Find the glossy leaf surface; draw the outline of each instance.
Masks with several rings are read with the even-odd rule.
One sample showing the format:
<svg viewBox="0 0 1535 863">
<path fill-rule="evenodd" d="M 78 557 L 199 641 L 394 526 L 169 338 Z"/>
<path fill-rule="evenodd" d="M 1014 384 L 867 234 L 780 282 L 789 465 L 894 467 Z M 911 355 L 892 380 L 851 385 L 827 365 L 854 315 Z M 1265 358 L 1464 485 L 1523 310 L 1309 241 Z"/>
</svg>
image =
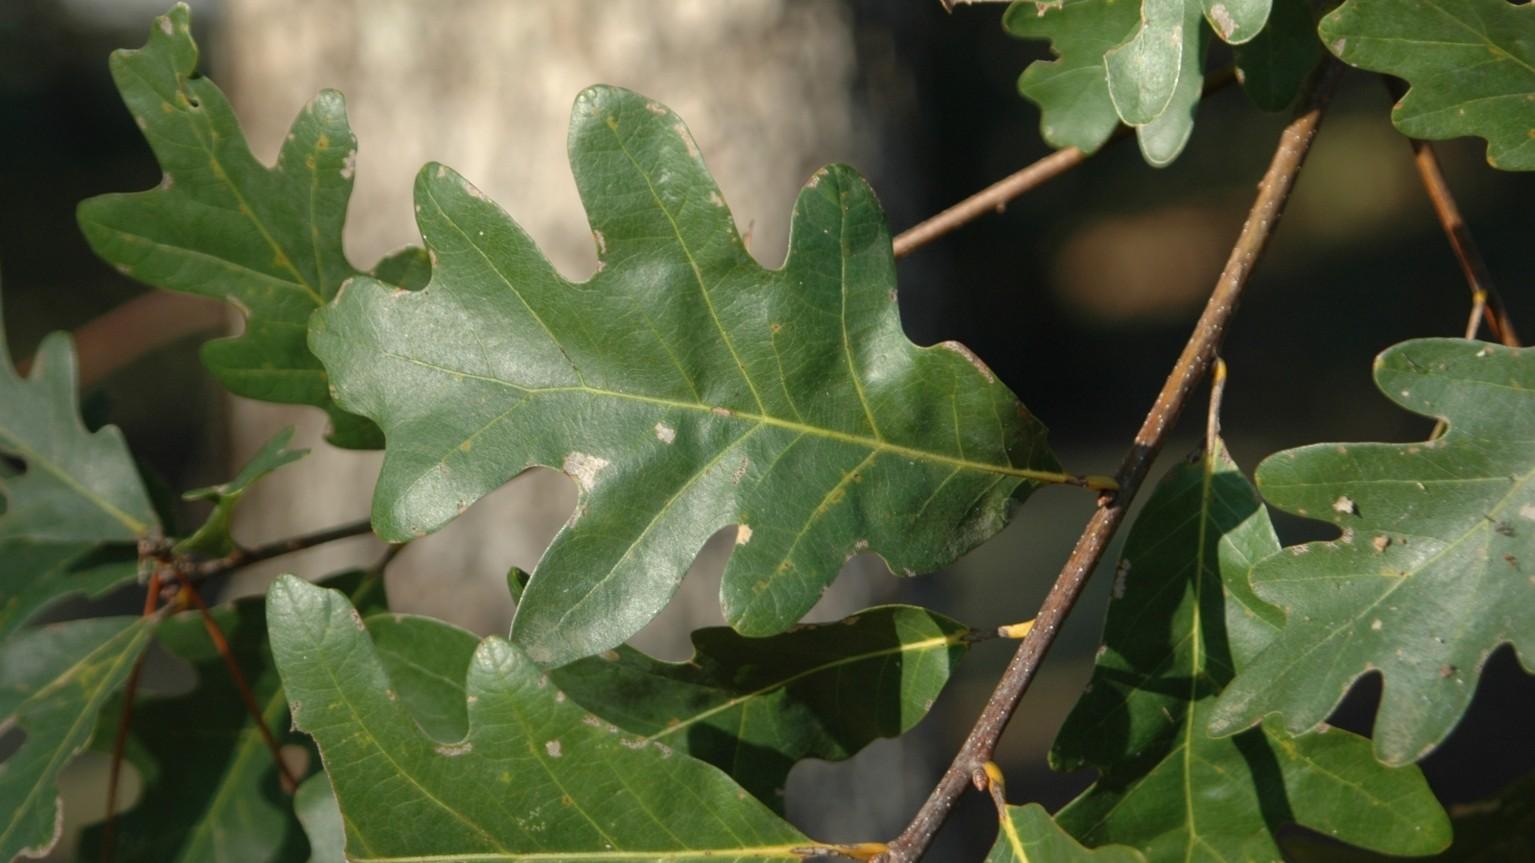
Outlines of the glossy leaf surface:
<svg viewBox="0 0 1535 863">
<path fill-rule="evenodd" d="M 1267 501 L 1287 511 L 1332 523 L 1343 531 L 1339 540 L 1299 545 L 1256 566 L 1251 579 L 1256 594 L 1285 611 L 1285 627 L 1222 695 L 1210 722 L 1216 733 L 1233 733 L 1277 712 L 1293 734 L 1321 724 L 1357 678 L 1378 671 L 1385 682 L 1373 734 L 1377 754 L 1389 764 L 1403 764 L 1422 757 L 1448 735 L 1470 702 L 1485 660 L 1498 645 L 1511 642 L 1527 669 L 1535 662 L 1535 448 L 1535 352 L 1458 339 L 1422 339 L 1395 345 L 1376 358 L 1375 381 L 1388 398 L 1410 411 L 1447 420 L 1449 430 L 1437 440 L 1403 444 L 1379 443 L 1320 444 L 1282 452 L 1264 461 L 1256 476 Z"/>
<path fill-rule="evenodd" d="M 567 699 L 515 646 L 497 638 L 486 639 L 475 652 L 466 677 L 468 732 L 464 740 L 440 744 L 426 736 L 398 700 L 360 619 L 342 595 L 284 576 L 268 592 L 268 613 L 272 646 L 299 727 L 315 736 L 344 817 L 349 857 L 354 860 L 426 859 L 647 861 L 700 859 L 744 861 L 801 859 L 809 841 L 712 767 L 659 746 L 627 738 Z"/>
<path fill-rule="evenodd" d="M 352 447 L 377 447 L 380 442 L 372 424 L 337 409 L 331 399 L 324 370 L 305 345 L 309 314 L 333 297 L 345 280 L 360 273 L 345 258 L 341 232 L 354 178 L 358 144 L 347 122 L 344 98 L 336 91 L 323 91 L 302 110 L 284 141 L 275 167 L 264 166 L 252 154 L 226 97 L 211 81 L 195 74 L 198 50 L 190 35 L 188 8 L 183 3 L 155 21 L 144 48 L 114 52 L 110 67 L 121 96 L 165 172 L 159 187 L 138 193 L 104 195 L 82 202 L 78 223 L 95 253 L 125 273 L 151 286 L 227 300 L 246 316 L 243 334 L 207 343 L 201 352 L 206 365 L 229 391 L 252 399 L 324 407 L 333 425 L 332 443 Z"/>
<path fill-rule="evenodd" d="M 599 250 L 599 273 L 582 285 L 562 278 L 509 216 L 450 169 L 431 164 L 417 177 L 417 223 L 436 262 L 430 285 L 415 293 L 359 279 L 313 321 L 311 344 L 331 371 L 344 405 L 378 421 L 390 440 L 375 498 L 374 528 L 388 540 L 436 529 L 532 464 L 562 469 L 581 487 L 577 512 L 544 555 L 518 609 L 512 636 L 540 664 L 562 664 L 622 643 L 665 605 L 703 542 L 722 526 L 741 525 L 722 588 L 726 619 L 743 634 L 766 635 L 784 630 L 806 612 L 852 554 L 876 552 L 897 572 L 926 572 L 942 566 L 1002 528 L 1014 504 L 1044 480 L 1061 480 L 1039 424 L 979 360 L 955 343 L 919 349 L 906 338 L 898 318 L 890 237 L 874 194 L 850 169 L 834 166 L 818 172 L 798 197 L 784 269 L 765 270 L 750 257 L 686 127 L 667 108 L 627 90 L 597 86 L 577 97 L 570 133 L 571 160 Z"/>
<path fill-rule="evenodd" d="M 1276 635 L 1281 615 L 1254 597 L 1246 581 L 1253 563 L 1279 551 L 1278 539 L 1254 491 L 1222 448 L 1215 454 L 1175 467 L 1155 490 L 1131 529 L 1118 568 L 1101 652 L 1087 690 L 1061 729 L 1051 760 L 1060 769 L 1098 767 L 1101 779 L 1057 815 L 1062 825 L 1090 845 L 1118 842 L 1140 848 L 1151 861 L 1279 860 L 1276 833 L 1294 822 L 1341 840 L 1399 854 L 1433 853 L 1450 841 L 1447 819 L 1416 768 L 1388 769 L 1374 760 L 1368 740 L 1338 729 L 1297 737 L 1270 726 L 1229 738 L 1210 738 L 1204 728 L 1218 692 Z"/>
<path fill-rule="evenodd" d="M 175 550 L 179 553 L 195 553 L 211 557 L 222 557 L 231 553 L 236 546 L 229 530 L 235 507 L 243 496 L 257 481 L 283 466 L 298 460 L 308 453 L 307 449 L 288 449 L 287 444 L 292 438 L 294 429 L 290 426 L 279 432 L 255 454 L 231 481 L 219 485 L 187 492 L 182 496 L 188 500 L 208 500 L 213 502 L 214 508 L 207 518 L 194 534 L 178 544 Z"/>
<path fill-rule="evenodd" d="M 91 740 L 101 708 L 126 679 L 148 641 L 154 620 L 140 617 L 113 617 L 75 621 L 27 630 L 9 639 L 0 651 L 0 728 L 14 724 L 26 736 L 20 747 L 0 764 L 0 861 L 11 861 L 19 856 L 40 857 L 58 842 L 62 813 L 56 782 L 60 772 Z"/>
<path fill-rule="evenodd" d="M 1133 849 L 1121 846 L 1090 849 L 1084 847 L 1058 826 L 1045 809 L 1038 803 L 1022 806 L 1006 806 L 1006 819 L 999 824 L 999 837 L 985 859 L 985 863 L 1145 863 L 1145 858 Z"/>
<path fill-rule="evenodd" d="M 1344 63 L 1406 79 L 1410 90 L 1392 111 L 1392 120 L 1400 132 L 1415 138 L 1435 140 L 1466 136 L 1486 139 L 1488 164 L 1504 170 L 1535 170 L 1535 7 L 1498 0 L 1350 0 L 1323 19 L 1319 31 L 1324 42 Z"/>
</svg>

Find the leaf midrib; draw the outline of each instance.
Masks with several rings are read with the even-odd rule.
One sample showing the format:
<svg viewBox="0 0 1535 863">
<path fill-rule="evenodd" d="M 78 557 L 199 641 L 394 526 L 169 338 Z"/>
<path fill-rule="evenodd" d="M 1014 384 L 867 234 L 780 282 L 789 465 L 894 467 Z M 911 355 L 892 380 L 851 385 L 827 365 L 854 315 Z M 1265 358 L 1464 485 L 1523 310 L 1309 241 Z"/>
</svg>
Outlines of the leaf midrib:
<svg viewBox="0 0 1535 863">
<path fill-rule="evenodd" d="M 930 638 L 916 642 L 837 659 L 800 672 L 743 695 L 733 698 L 672 725 L 645 738 L 645 742 L 653 742 L 682 730 L 707 718 L 780 689 L 784 688 L 799 680 L 836 668 L 878 658 L 933 648 L 944 648 L 961 643 L 968 632 L 962 631 L 954 634 Z"/>
<path fill-rule="evenodd" d="M 976 461 L 878 440 L 867 436 L 844 432 L 768 415 L 660 397 L 629 393 L 589 386 L 570 386 L 529 388 L 496 378 L 458 370 L 394 352 L 382 351 L 385 356 L 460 378 L 481 381 L 514 390 L 527 396 L 573 393 L 631 401 L 690 411 L 774 427 L 900 456 L 913 460 L 937 463 L 980 472 L 1006 475 L 1041 483 L 1078 483 L 1077 477 L 1061 472 L 1042 471 Z"/>
</svg>

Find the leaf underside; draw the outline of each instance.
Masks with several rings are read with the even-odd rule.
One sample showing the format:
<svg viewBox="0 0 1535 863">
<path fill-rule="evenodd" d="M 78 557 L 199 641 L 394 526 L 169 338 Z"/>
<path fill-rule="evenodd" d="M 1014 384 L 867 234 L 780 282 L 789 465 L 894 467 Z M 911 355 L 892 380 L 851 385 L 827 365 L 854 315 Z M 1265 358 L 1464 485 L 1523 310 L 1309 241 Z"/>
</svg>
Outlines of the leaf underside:
<svg viewBox="0 0 1535 863">
<path fill-rule="evenodd" d="M 1505 170 L 1535 170 L 1535 7 L 1498 0 L 1350 0 L 1324 18 L 1318 32 L 1331 51 L 1347 64 L 1404 78 L 1410 89 L 1392 112 L 1393 124 L 1406 136 L 1434 140 L 1474 135 L 1486 139 L 1488 165 Z"/>
<path fill-rule="evenodd" d="M 625 736 L 571 702 L 516 647 L 498 638 L 485 639 L 475 651 L 466 676 L 468 734 L 460 741 L 438 742 L 425 734 L 399 699 L 359 618 L 342 595 L 284 575 L 268 592 L 268 615 L 272 647 L 299 728 L 314 736 L 344 817 L 349 860 L 417 859 L 654 861 L 664 859 L 746 861 L 797 860 L 812 843 L 712 767 L 652 743 Z"/>
<path fill-rule="evenodd" d="M 596 86 L 577 97 L 570 132 L 571 163 L 599 247 L 599 272 L 581 285 L 562 278 L 509 216 L 453 171 L 429 164 L 416 181 L 417 222 L 435 263 L 426 289 L 408 293 L 360 278 L 313 321 L 310 343 L 329 368 L 344 405 L 379 422 L 389 441 L 373 509 L 376 531 L 399 540 L 436 529 L 531 465 L 560 468 L 580 485 L 578 509 L 541 561 L 517 611 L 512 636 L 540 664 L 559 665 L 615 646 L 646 624 L 668 600 L 705 539 L 724 526 L 741 525 L 721 590 L 726 619 L 745 635 L 781 632 L 809 610 L 846 560 L 862 551 L 878 553 L 895 572 L 934 571 L 1002 528 L 1013 506 L 1043 480 L 1060 480 L 1042 427 L 980 361 L 956 344 L 917 348 L 900 329 L 889 231 L 871 191 L 851 170 L 836 165 L 818 172 L 798 197 L 785 267 L 768 271 L 751 259 L 686 127 L 667 108 L 626 90 Z"/>
<path fill-rule="evenodd" d="M 289 426 L 276 434 L 254 455 L 231 481 L 218 485 L 186 492 L 182 497 L 187 500 L 208 500 L 213 502 L 213 509 L 203 523 L 191 536 L 177 544 L 174 550 L 182 554 L 194 553 L 210 557 L 222 557 L 234 551 L 237 546 L 230 532 L 234 511 L 242 497 L 258 481 L 274 471 L 301 458 L 308 453 L 307 449 L 288 449 L 287 445 L 294 433 L 294 428 Z"/>
<path fill-rule="evenodd" d="M 1257 484 L 1268 502 L 1286 511 L 1330 522 L 1343 530 L 1339 540 L 1298 545 L 1256 566 L 1251 579 L 1256 594 L 1286 612 L 1284 629 L 1222 695 L 1211 719 L 1212 730 L 1225 734 L 1247 727 L 1268 713 L 1280 713 L 1292 734 L 1320 724 L 1359 677 L 1377 671 L 1385 684 L 1373 732 L 1376 754 L 1389 765 L 1422 758 L 1450 732 L 1470 702 L 1486 658 L 1503 643 L 1512 643 L 1527 670 L 1535 657 L 1535 405 L 1535 349 L 1514 349 L 1462 339 L 1422 339 L 1395 345 L 1376 358 L 1375 382 L 1390 399 L 1410 411 L 1447 420 L 1448 432 L 1433 441 L 1403 444 L 1373 443 L 1320 444 L 1282 452 L 1266 460 L 1257 471 Z"/>
<path fill-rule="evenodd" d="M 1253 563 L 1279 551 L 1279 542 L 1255 493 L 1223 449 L 1174 468 L 1157 487 L 1130 531 L 1118 569 L 1101 652 L 1088 688 L 1062 728 L 1050 758 L 1057 769 L 1099 768 L 1101 779 L 1058 814 L 1061 825 L 1089 844 L 1120 842 L 1142 849 L 1151 861 L 1279 860 L 1276 833 L 1295 822 L 1340 840 L 1398 854 L 1421 854 L 1439 850 L 1450 840 L 1446 818 L 1417 768 L 1387 769 L 1374 760 L 1368 740 L 1338 729 L 1296 737 L 1270 725 L 1220 740 L 1209 736 L 1204 728 L 1217 694 L 1275 636 L 1282 615 L 1253 596 L 1246 580 Z"/>
</svg>

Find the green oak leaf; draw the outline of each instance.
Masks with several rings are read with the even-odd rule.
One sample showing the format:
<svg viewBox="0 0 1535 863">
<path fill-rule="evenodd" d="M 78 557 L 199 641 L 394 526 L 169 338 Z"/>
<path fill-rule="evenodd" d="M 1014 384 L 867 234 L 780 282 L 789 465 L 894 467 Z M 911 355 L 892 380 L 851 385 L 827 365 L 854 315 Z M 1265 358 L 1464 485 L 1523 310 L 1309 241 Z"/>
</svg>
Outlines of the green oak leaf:
<svg viewBox="0 0 1535 863">
<path fill-rule="evenodd" d="M 1389 765 L 1420 759 L 1450 732 L 1469 703 L 1485 660 L 1501 643 L 1512 643 L 1528 670 L 1535 659 L 1535 390 L 1535 352 L 1459 339 L 1420 339 L 1396 345 L 1378 356 L 1374 380 L 1387 397 L 1409 410 L 1449 422 L 1445 435 L 1422 443 L 1319 444 L 1278 453 L 1264 461 L 1257 473 L 1258 486 L 1269 503 L 1290 512 L 1330 522 L 1343 530 L 1340 540 L 1302 544 L 1263 562 L 1251 573 L 1254 592 L 1286 613 L 1284 629 L 1222 694 L 1209 723 L 1215 734 L 1239 731 L 1271 713 L 1282 713 L 1286 728 L 1296 734 L 1320 724 L 1359 677 L 1378 670 L 1384 684 L 1373 736 L 1377 755 Z"/>
<path fill-rule="evenodd" d="M 1487 161 L 1493 167 L 1506 170 L 1535 170 L 1535 7 L 1498 0 L 1349 0 L 1322 20 L 1318 33 L 1332 52 L 1347 64 L 1404 78 L 1411 86 L 1391 114 L 1394 125 L 1405 135 L 1431 141 L 1472 135 L 1487 140 Z"/>
<path fill-rule="evenodd" d="M 92 432 L 83 423 L 78 409 L 76 360 L 69 335 L 55 332 L 43 339 L 28 377 L 19 376 L 12 364 L 4 329 L 0 324 L 0 454 L 18 459 L 24 468 L 20 474 L 0 477 L 0 495 L 5 501 L 0 513 L 0 543 L 21 540 L 43 543 L 84 543 L 132 542 L 159 528 L 158 521 L 120 430 L 111 425 Z"/>
<path fill-rule="evenodd" d="M 162 621 L 155 635 L 159 645 L 192 665 L 200 684 L 181 696 L 143 698 L 133 706 L 130 757 L 140 772 L 145 788 L 135 807 L 120 814 L 111 859 L 123 863 L 261 863 L 293 859 L 305 846 L 271 755 L 197 612 L 186 612 Z M 287 704 L 267 646 L 263 603 L 257 598 L 214 609 L 212 614 L 224 634 L 268 726 L 281 745 L 304 744 L 308 739 L 289 728 Z M 111 751 L 120 704 L 102 712 L 100 748 Z M 94 827 L 83 838 L 82 860 L 101 860 L 102 828 Z"/>
<path fill-rule="evenodd" d="M 1032 62 L 1018 79 L 1018 92 L 1041 109 L 1041 136 L 1054 148 L 1075 147 L 1090 155 L 1109 139 L 1121 122 L 1110 97 L 1103 58 L 1106 53 L 1126 41 L 1139 25 L 1138 4 L 1132 0 L 1017 0 L 1003 14 L 1003 28 L 1019 38 L 1048 39 L 1057 60 Z"/>
<path fill-rule="evenodd" d="M 120 430 L 111 425 L 89 432 L 82 420 L 78 408 L 76 359 L 67 333 L 51 333 L 40 345 L 29 377 L 21 377 L 13 367 L 3 325 L 0 321 L 0 454 L 18 460 L 19 470 L 6 463 L 0 474 L 0 640 L 6 637 L 40 611 L 71 594 L 98 595 L 137 575 L 136 552 L 130 543 L 159 529 L 159 521 Z"/>
<path fill-rule="evenodd" d="M 14 724 L 26 735 L 21 747 L 0 764 L 0 861 L 43 856 L 58 842 L 62 811 L 56 788 L 58 774 L 91 740 L 101 708 L 125 681 L 153 631 L 154 617 L 114 617 L 82 620 L 28 629 L 10 638 L 0 650 L 0 729 Z"/>
<path fill-rule="evenodd" d="M 308 316 L 335 295 L 345 280 L 361 273 L 346 260 L 341 233 L 353 183 L 357 143 L 347 121 L 343 97 L 336 91 L 323 91 L 298 115 L 272 169 L 254 158 L 225 95 L 208 79 L 194 75 L 199 52 L 188 31 L 188 8 L 182 3 L 154 22 L 144 48 L 113 52 L 110 69 L 122 97 L 165 173 L 160 186 L 144 192 L 104 195 L 81 202 L 78 224 L 95 253 L 137 280 L 156 287 L 227 300 L 246 316 L 243 334 L 206 343 L 201 351 L 205 364 L 231 393 L 261 400 L 322 407 L 330 415 L 335 445 L 363 448 L 380 446 L 377 427 L 334 406 L 324 369 L 306 347 Z"/>
<path fill-rule="evenodd" d="M 302 458 L 308 453 L 308 449 L 286 449 L 295 429 L 290 426 L 280 431 L 257 452 L 231 481 L 219 485 L 186 492 L 182 497 L 187 500 L 206 500 L 214 502 L 214 509 L 196 532 L 176 545 L 175 551 L 179 553 L 193 553 L 211 557 L 223 557 L 234 551 L 237 546 L 230 533 L 231 520 L 235 509 L 243 495 L 259 480 L 281 467 Z"/>
<path fill-rule="evenodd" d="M 1294 103 L 1308 76 L 1322 56 L 1322 46 L 1316 34 L 1316 23 L 1309 0 L 1275 0 L 1266 26 L 1255 39 L 1234 48 L 1236 72 L 1239 81 L 1252 102 L 1262 110 L 1279 111 Z"/>
<path fill-rule="evenodd" d="M 1174 467 L 1156 488 L 1130 531 L 1118 568 L 1101 651 L 1088 688 L 1064 724 L 1050 757 L 1057 769 L 1099 768 L 1101 779 L 1057 815 L 1061 825 L 1089 844 L 1120 842 L 1140 848 L 1151 861 L 1279 860 L 1276 833 L 1293 822 L 1344 841 L 1397 854 L 1423 854 L 1444 848 L 1450 837 L 1447 819 L 1417 768 L 1385 768 L 1373 758 L 1368 740 L 1336 728 L 1296 737 L 1270 725 L 1228 738 L 1210 738 L 1204 729 L 1217 695 L 1279 632 L 1281 613 L 1255 598 L 1246 581 L 1252 565 L 1281 549 L 1265 509 L 1219 443 L 1216 452 Z"/>
<path fill-rule="evenodd" d="M 1055 147 L 1075 146 L 1090 154 L 1108 140 L 1121 120 L 1135 127 L 1144 159 L 1157 168 L 1174 162 L 1192 134 L 1194 115 L 1203 92 L 1203 61 L 1210 31 L 1202 24 L 1201 5 L 1193 0 L 1148 0 L 1144 9 L 1131 0 L 1018 0 L 1004 12 L 1004 27 L 1016 37 L 1049 39 L 1057 60 L 1033 62 L 1018 79 L 1020 94 L 1041 106 L 1041 135 Z"/>
<path fill-rule="evenodd" d="M 1145 863 L 1145 858 L 1136 850 L 1121 845 L 1091 849 L 1085 848 L 1058 826 L 1041 804 L 1034 803 L 1023 806 L 1006 805 L 1005 818 L 1000 820 L 998 839 L 983 863 Z"/>
<path fill-rule="evenodd" d="M 746 252 L 728 210 L 682 122 L 666 108 L 626 89 L 594 87 L 577 97 L 570 132 L 570 157 L 599 251 L 599 272 L 581 285 L 562 278 L 506 213 L 449 168 L 428 164 L 416 183 L 417 221 L 435 262 L 431 284 L 412 293 L 360 278 L 312 320 L 311 346 L 327 365 L 344 406 L 378 421 L 389 443 L 374 502 L 374 529 L 389 540 L 434 530 L 531 465 L 560 468 L 580 485 L 578 509 L 545 553 L 518 608 L 511 635 L 541 665 L 559 665 L 620 644 L 663 608 L 706 538 L 724 526 L 741 525 L 721 590 L 726 619 L 743 634 L 767 635 L 786 629 L 809 609 L 845 562 L 860 551 L 878 553 L 895 572 L 934 571 L 1001 529 L 1014 506 L 1043 481 L 1063 481 L 1040 424 L 977 358 L 954 342 L 920 349 L 906 338 L 899 319 L 890 236 L 874 194 L 852 170 L 835 165 L 817 172 L 798 197 L 785 266 L 765 270 Z"/>
<path fill-rule="evenodd" d="M 118 545 L 99 546 L 89 542 L 38 542 L 26 539 L 15 538 L 0 541 L 0 643 L 46 607 L 72 595 L 97 597 L 138 576 L 137 552 L 132 546 Z"/>
<path fill-rule="evenodd" d="M 425 735 L 399 700 L 360 619 L 342 595 L 284 575 L 270 589 L 267 602 L 272 647 L 299 728 L 314 735 L 342 812 L 351 860 L 426 859 L 657 861 L 661 859 L 751 861 L 802 859 L 814 844 L 710 765 L 622 735 L 566 698 L 517 647 L 497 638 L 485 639 L 474 653 L 466 678 L 468 730 L 463 740 L 444 743 Z"/>
</svg>

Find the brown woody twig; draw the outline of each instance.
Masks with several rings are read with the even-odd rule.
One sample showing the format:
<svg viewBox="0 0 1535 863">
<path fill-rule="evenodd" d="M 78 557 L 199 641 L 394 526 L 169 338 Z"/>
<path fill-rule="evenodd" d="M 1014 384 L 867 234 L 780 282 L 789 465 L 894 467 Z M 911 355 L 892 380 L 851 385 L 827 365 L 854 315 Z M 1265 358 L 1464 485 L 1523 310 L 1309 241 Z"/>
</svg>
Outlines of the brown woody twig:
<svg viewBox="0 0 1535 863">
<path fill-rule="evenodd" d="M 904 832 L 892 842 L 878 863 L 909 863 L 921 857 L 964 788 L 975 780 L 991 757 L 1002 733 L 1089 576 L 1098 563 L 1186 401 L 1207 370 L 1255 264 L 1273 232 L 1333 92 L 1339 72 L 1338 63 L 1328 59 L 1313 79 L 1303 108 L 1285 128 L 1249 214 L 1222 273 L 1191 336 L 1123 460 L 1118 475 L 1120 490 L 1100 497 L 1100 507 L 1090 519 L 1039 612 L 1033 627 L 1023 640 L 974 727 L 951 764 Z"/>
<path fill-rule="evenodd" d="M 276 541 L 253 548 L 238 548 L 227 556 L 192 564 L 177 570 L 182 574 L 197 578 L 206 578 L 264 561 L 335 541 L 366 535 L 372 532 L 371 523 L 367 518 L 312 533 Z"/>
<path fill-rule="evenodd" d="M 134 701 L 138 687 L 146 654 L 141 652 L 134 664 L 124 688 L 124 699 L 112 750 L 107 788 L 106 812 L 103 830 L 102 855 L 103 863 L 111 863 L 115 845 L 117 793 L 120 779 L 120 769 L 125 753 L 127 737 L 131 727 Z M 148 589 L 142 614 L 146 618 L 154 614 L 158 603 L 160 582 L 159 571 L 149 574 Z"/>
</svg>

